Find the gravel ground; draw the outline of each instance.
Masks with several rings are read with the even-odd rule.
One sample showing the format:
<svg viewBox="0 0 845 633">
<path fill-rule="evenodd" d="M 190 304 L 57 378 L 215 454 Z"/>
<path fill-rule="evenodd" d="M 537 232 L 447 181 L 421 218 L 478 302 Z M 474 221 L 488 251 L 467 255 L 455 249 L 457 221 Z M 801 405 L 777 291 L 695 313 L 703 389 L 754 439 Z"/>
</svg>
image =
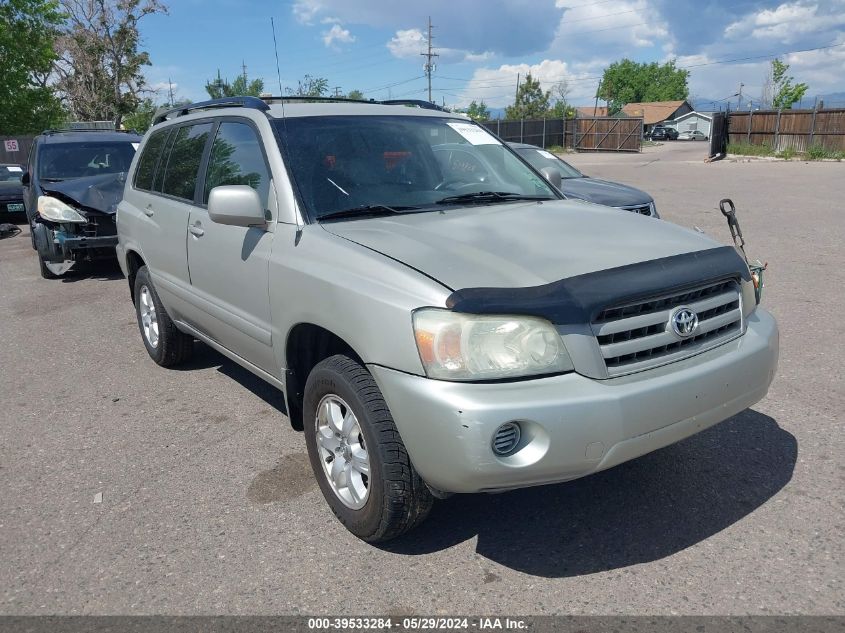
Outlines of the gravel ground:
<svg viewBox="0 0 845 633">
<path fill-rule="evenodd" d="M 332 516 L 312 478 L 302 435 L 289 429 L 280 393 L 199 343 L 194 362 L 181 370 L 164 370 L 150 362 L 142 345 L 126 284 L 115 266 L 84 270 L 62 281 L 42 281 L 27 234 L 0 242 L 0 548 L 0 614 L 398 614 L 845 614 L 843 421 L 845 336 L 837 335 L 845 309 L 842 199 L 845 165 L 792 163 L 703 163 L 704 143 L 671 143 L 634 155 L 576 154 L 570 160 L 590 175 L 623 181 L 651 192 L 665 220 L 702 229 L 728 243 L 730 238 L 715 205 L 722 196 L 735 199 L 751 254 L 770 262 L 764 301 L 781 322 L 782 346 L 779 373 L 768 397 L 753 408 L 695 437 L 614 469 L 576 482 L 491 496 L 458 496 L 438 504 L 427 523 L 402 540 L 377 548 L 355 540 Z"/>
</svg>

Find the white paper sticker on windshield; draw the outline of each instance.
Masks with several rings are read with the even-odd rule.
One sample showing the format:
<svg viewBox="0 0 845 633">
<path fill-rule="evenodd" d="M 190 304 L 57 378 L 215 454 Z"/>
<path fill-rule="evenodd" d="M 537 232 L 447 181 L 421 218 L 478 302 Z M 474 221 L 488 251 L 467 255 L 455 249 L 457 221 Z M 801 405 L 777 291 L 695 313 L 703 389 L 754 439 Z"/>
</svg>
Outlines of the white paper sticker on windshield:
<svg viewBox="0 0 845 633">
<path fill-rule="evenodd" d="M 23 171 L 21 167 L 15 166 L 8 166 L 7 169 L 10 172 L 21 172 Z"/>
<path fill-rule="evenodd" d="M 548 159 L 557 159 L 557 157 L 553 154 L 545 150 L 538 150 L 538 153 L 542 156 Z"/>
<path fill-rule="evenodd" d="M 482 127 L 473 124 L 456 122 L 448 122 L 448 125 L 470 143 L 473 145 L 500 145 L 499 141 Z"/>
<path fill-rule="evenodd" d="M 135 151 L 137 151 L 139 147 L 139 143 L 131 143 Z"/>
</svg>

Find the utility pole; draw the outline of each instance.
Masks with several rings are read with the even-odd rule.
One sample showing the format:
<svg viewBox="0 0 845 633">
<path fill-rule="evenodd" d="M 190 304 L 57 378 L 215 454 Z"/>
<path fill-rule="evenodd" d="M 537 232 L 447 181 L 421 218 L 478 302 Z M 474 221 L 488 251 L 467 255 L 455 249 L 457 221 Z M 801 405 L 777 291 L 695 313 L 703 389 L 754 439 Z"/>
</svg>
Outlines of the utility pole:
<svg viewBox="0 0 845 633">
<path fill-rule="evenodd" d="M 438 57 L 439 55 L 433 52 L 433 37 L 432 32 L 433 26 L 429 15 L 428 22 L 427 53 L 421 53 L 427 60 L 423 67 L 428 80 L 428 100 L 433 103 L 432 92 L 432 87 L 431 83 L 432 73 L 436 68 L 436 64 L 433 64 L 432 59 Z"/>
<path fill-rule="evenodd" d="M 336 86 L 335 88 L 334 86 L 335 95 L 334 93 L 335 98 L 339 98 L 341 96 L 340 93 L 341 88 L 340 86 Z"/>
<path fill-rule="evenodd" d="M 741 82 L 739 86 L 739 90 L 737 94 L 738 98 L 737 112 L 741 110 L 742 94 L 742 92 L 744 85 L 745 84 Z"/>
</svg>

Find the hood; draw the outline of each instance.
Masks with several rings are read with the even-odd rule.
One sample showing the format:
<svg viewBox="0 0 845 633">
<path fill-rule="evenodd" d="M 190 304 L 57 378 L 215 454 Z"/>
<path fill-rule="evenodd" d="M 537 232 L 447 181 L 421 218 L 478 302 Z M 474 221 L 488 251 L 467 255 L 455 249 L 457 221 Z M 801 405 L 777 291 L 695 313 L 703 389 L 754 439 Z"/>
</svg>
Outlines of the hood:
<svg viewBox="0 0 845 633">
<path fill-rule="evenodd" d="M 563 180 L 561 189 L 565 195 L 598 204 L 615 207 L 642 205 L 652 202 L 652 197 L 644 191 L 623 184 L 592 178 L 574 178 Z"/>
<path fill-rule="evenodd" d="M 118 203 L 122 200 L 126 177 L 126 173 L 120 173 L 108 174 L 78 178 L 59 182 L 44 183 L 42 187 L 43 191 L 48 194 L 56 193 L 79 205 L 107 214 L 112 214 L 116 212 Z"/>
<path fill-rule="evenodd" d="M 596 205 L 571 200 L 539 203 L 518 203 L 445 209 L 441 212 L 412 213 L 393 217 L 365 219 L 321 224 L 325 230 L 383 254 L 418 270 L 453 290 L 474 287 L 523 287 L 540 285 L 577 275 L 716 247 L 720 244 L 700 234 L 669 223 Z"/>
</svg>

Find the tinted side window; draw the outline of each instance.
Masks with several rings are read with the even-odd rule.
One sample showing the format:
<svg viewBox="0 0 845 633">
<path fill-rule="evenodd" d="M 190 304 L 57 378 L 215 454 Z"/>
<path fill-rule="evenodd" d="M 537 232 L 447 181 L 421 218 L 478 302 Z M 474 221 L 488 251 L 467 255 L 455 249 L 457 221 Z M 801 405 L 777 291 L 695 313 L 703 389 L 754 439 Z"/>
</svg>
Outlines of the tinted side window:
<svg viewBox="0 0 845 633">
<path fill-rule="evenodd" d="M 211 122 L 180 127 L 176 133 L 169 156 L 162 186 L 163 193 L 187 200 L 193 200 L 198 171 L 207 139 L 212 127 Z"/>
<path fill-rule="evenodd" d="M 137 189 L 152 190 L 153 180 L 165 142 L 170 131 L 169 129 L 154 132 L 145 145 L 142 153 L 139 159 L 135 175 L 134 185 Z"/>
<path fill-rule="evenodd" d="M 213 144 L 209 161 L 203 201 L 207 203 L 211 189 L 224 185 L 248 185 L 256 190 L 266 209 L 268 198 L 270 176 L 263 155 L 259 138 L 253 128 L 246 124 L 233 122 L 224 122 L 220 125 Z"/>
</svg>

